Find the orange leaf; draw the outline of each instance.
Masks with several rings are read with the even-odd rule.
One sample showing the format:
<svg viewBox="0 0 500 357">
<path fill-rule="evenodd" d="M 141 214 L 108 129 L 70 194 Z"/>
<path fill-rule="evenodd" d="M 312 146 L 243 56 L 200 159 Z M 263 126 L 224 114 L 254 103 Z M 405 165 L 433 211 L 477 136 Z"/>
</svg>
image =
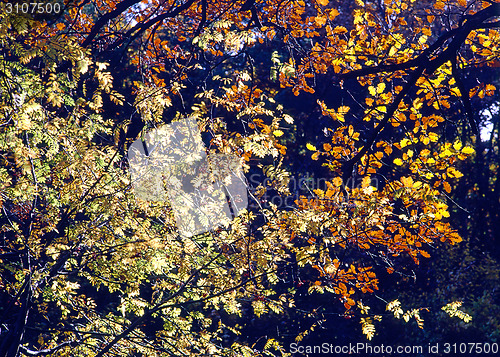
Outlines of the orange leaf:
<svg viewBox="0 0 500 357">
<path fill-rule="evenodd" d="M 314 18 L 314 20 L 317 26 L 323 26 L 326 22 L 326 16 L 318 16 Z"/>
<path fill-rule="evenodd" d="M 423 250 L 420 250 L 420 254 L 424 257 L 426 258 L 430 258 L 430 254 L 427 252 Z"/>
</svg>

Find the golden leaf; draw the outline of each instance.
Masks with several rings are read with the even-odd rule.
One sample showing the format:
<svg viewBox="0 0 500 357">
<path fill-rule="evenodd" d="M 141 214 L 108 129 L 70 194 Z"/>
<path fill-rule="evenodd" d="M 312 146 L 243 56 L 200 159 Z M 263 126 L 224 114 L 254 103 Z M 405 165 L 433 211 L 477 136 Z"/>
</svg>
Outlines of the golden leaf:
<svg viewBox="0 0 500 357">
<path fill-rule="evenodd" d="M 306 146 L 307 149 L 311 151 L 315 151 L 317 150 L 315 146 L 309 143 L 307 143 Z"/>
<path fill-rule="evenodd" d="M 326 22 L 327 19 L 326 16 L 318 16 L 314 18 L 314 20 L 317 26 L 323 26 Z"/>
<path fill-rule="evenodd" d="M 471 147 L 465 147 L 462 149 L 462 153 L 467 154 L 472 154 L 476 151 Z"/>
</svg>

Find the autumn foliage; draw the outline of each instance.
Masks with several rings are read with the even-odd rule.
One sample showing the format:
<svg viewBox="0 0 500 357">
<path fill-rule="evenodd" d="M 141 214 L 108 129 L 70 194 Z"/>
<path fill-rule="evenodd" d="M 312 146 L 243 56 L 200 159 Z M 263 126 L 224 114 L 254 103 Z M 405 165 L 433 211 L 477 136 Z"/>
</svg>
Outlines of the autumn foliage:
<svg viewBox="0 0 500 357">
<path fill-rule="evenodd" d="M 223 356 L 288 355 L 288 342 L 312 336 L 329 314 L 338 319 L 355 319 L 365 337 L 372 340 L 379 324 L 399 318 L 423 328 L 422 311 L 439 314 L 426 306 L 403 306 L 383 290 L 446 246 L 463 241 L 450 214 L 455 208 L 454 191 L 465 174 L 460 168 L 476 159 L 482 110 L 499 99 L 493 75 L 500 64 L 499 2 L 482 0 L 385 1 L 172 0 L 64 1 L 64 13 L 49 17 L 7 12 L 5 3 L 0 3 L 0 265 L 1 355 L 110 356 L 218 355 Z M 137 199 L 132 189 L 126 152 L 132 142 L 151 130 L 187 117 L 196 119 L 209 153 L 237 154 L 248 179 L 249 207 L 228 225 L 191 238 L 180 237 L 169 202 L 151 202 Z M 325 304 L 304 313 L 308 321 L 286 338 L 276 329 L 259 337 L 246 335 L 255 318 L 290 321 L 320 298 Z M 443 311 L 468 323 L 472 317 L 459 309 L 461 302 L 447 301 Z M 289 184 L 307 170 L 319 184 L 292 188 Z M 384 302 L 383 308 L 369 306 L 375 293 Z M 292 204 L 279 204 L 275 197 L 293 197 Z M 492 159 L 487 169 L 498 174 L 498 163 Z M 498 183 L 492 178 L 490 183 L 498 195 Z"/>
</svg>

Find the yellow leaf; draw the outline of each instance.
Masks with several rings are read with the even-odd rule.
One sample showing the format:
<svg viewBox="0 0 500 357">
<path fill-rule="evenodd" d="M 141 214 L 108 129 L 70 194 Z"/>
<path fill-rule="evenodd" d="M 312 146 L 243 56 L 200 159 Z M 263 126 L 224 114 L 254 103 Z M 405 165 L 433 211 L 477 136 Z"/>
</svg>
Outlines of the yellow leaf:
<svg viewBox="0 0 500 357">
<path fill-rule="evenodd" d="M 363 23 L 364 19 L 363 14 L 361 11 L 356 9 L 355 11 L 354 9 L 354 19 L 353 21 L 355 25 L 361 23 Z"/>
<path fill-rule="evenodd" d="M 462 149 L 462 153 L 467 154 L 472 154 L 476 151 L 471 147 L 465 147 Z"/>
<path fill-rule="evenodd" d="M 453 148 L 458 151 L 462 148 L 462 143 L 458 141 L 455 141 L 454 145 L 453 143 Z"/>
<path fill-rule="evenodd" d="M 384 83 L 379 83 L 377 86 L 377 92 L 378 94 L 382 93 L 385 89 L 386 88 L 386 84 Z"/>
<path fill-rule="evenodd" d="M 370 176 L 365 176 L 362 180 L 362 187 L 365 188 L 369 186 L 370 186 L 371 182 L 371 180 Z"/>
<path fill-rule="evenodd" d="M 410 177 L 401 177 L 400 181 L 403 183 L 404 187 L 412 188 L 414 183 L 412 178 Z"/>
<path fill-rule="evenodd" d="M 336 113 L 334 114 L 334 118 L 335 118 L 341 122 L 345 122 L 344 116 L 340 114 Z"/>
<path fill-rule="evenodd" d="M 447 218 L 451 216 L 450 215 L 448 211 L 446 210 L 441 210 L 437 213 L 440 213 L 442 216 Z"/>
<path fill-rule="evenodd" d="M 409 139 L 405 138 L 400 141 L 401 148 L 407 147 L 406 146 L 410 143 L 412 142 Z"/>
<path fill-rule="evenodd" d="M 437 142 L 438 138 L 438 135 L 436 133 L 432 132 L 428 134 L 430 141 L 435 142 Z"/>
<path fill-rule="evenodd" d="M 317 26 L 323 26 L 326 22 L 326 16 L 318 16 L 314 18 L 314 20 Z"/>
<path fill-rule="evenodd" d="M 333 9 L 329 10 L 329 18 L 330 20 L 334 20 L 339 14 L 339 13 L 337 9 Z"/>
<path fill-rule="evenodd" d="M 350 108 L 351 107 L 346 106 L 342 106 L 338 108 L 338 113 L 344 115 L 349 112 Z"/>
<path fill-rule="evenodd" d="M 307 149 L 311 151 L 315 151 L 317 150 L 315 146 L 309 143 L 307 143 L 306 146 Z"/>
<path fill-rule="evenodd" d="M 280 137 L 284 134 L 283 131 L 279 130 L 274 130 L 273 133 L 274 136 L 279 137 Z"/>
<path fill-rule="evenodd" d="M 459 89 L 455 87 L 451 88 L 450 90 L 455 96 L 460 97 L 461 95 L 461 93 Z"/>
<path fill-rule="evenodd" d="M 439 155 L 441 157 L 447 157 L 452 155 L 452 152 L 448 149 L 446 149 L 442 151 Z"/>
<path fill-rule="evenodd" d="M 318 0 L 318 3 L 323 6 L 325 6 L 329 4 L 329 0 Z"/>
<path fill-rule="evenodd" d="M 459 171 L 452 167 L 448 167 L 450 168 L 447 168 L 447 175 L 450 177 L 455 178 L 459 178 L 463 176 L 463 174 Z"/>
<path fill-rule="evenodd" d="M 399 166 L 400 166 L 404 163 L 403 162 L 400 158 L 398 158 L 393 161 L 394 163 L 395 164 Z"/>
<path fill-rule="evenodd" d="M 338 177 L 335 177 L 332 182 L 333 182 L 334 186 L 339 187 L 341 186 L 343 181 L 342 178 Z"/>
<path fill-rule="evenodd" d="M 420 98 L 416 98 L 413 103 L 415 109 L 418 110 L 421 108 L 422 108 L 423 104 L 423 100 Z"/>
<path fill-rule="evenodd" d="M 427 35 L 423 35 L 419 38 L 418 42 L 422 45 L 426 43 L 427 42 L 428 36 Z"/>
<path fill-rule="evenodd" d="M 451 193 L 451 187 L 449 183 L 445 181 L 444 183 L 443 181 L 443 187 L 444 189 L 447 193 Z"/>
<path fill-rule="evenodd" d="M 22 116 L 22 117 L 18 122 L 18 128 L 21 130 L 29 130 L 32 126 L 32 124 L 30 118 L 26 116 Z"/>
<path fill-rule="evenodd" d="M 346 33 L 348 32 L 346 28 L 342 26 L 338 26 L 332 31 L 334 35 L 335 34 L 341 34 Z"/>
<path fill-rule="evenodd" d="M 374 96 L 375 96 L 377 92 L 375 88 L 376 87 L 370 86 L 369 86 L 368 90 L 371 95 Z"/>
</svg>

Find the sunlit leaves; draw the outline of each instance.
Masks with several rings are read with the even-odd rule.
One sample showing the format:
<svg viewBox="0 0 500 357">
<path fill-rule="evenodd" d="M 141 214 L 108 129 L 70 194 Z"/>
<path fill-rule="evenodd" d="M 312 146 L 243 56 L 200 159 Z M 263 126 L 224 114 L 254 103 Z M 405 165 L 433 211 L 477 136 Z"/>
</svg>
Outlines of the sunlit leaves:
<svg viewBox="0 0 500 357">
<path fill-rule="evenodd" d="M 349 112 L 350 108 L 346 106 L 342 106 L 340 107 L 336 110 L 327 108 L 324 102 L 318 100 L 318 104 L 320 105 L 323 115 L 326 115 L 331 117 L 332 119 L 337 120 L 341 122 L 345 122 L 345 118 L 344 120 L 345 115 Z"/>
<path fill-rule="evenodd" d="M 148 122 L 157 122 L 161 120 L 164 109 L 171 105 L 171 101 L 165 89 L 146 85 L 140 82 L 135 82 L 136 89 L 137 93 L 134 105 L 138 109 L 141 114 L 143 119 Z"/>
<path fill-rule="evenodd" d="M 24 246 L 37 262 L 33 279 L 47 299 L 55 302 L 63 318 L 86 316 L 82 328 L 90 332 L 87 345 L 79 347 L 78 354 L 91 356 L 153 307 L 158 328 L 150 337 L 138 328 L 119 342 L 114 353 L 153 353 L 143 346 L 157 343 L 170 354 L 224 355 L 236 351 L 246 356 L 256 351 L 235 342 L 231 352 L 223 351 L 220 340 L 228 330 L 237 335 L 239 330 L 216 319 L 216 315 L 281 314 L 293 306 L 294 287 L 282 296 L 272 289 L 292 283 L 278 273 L 282 266 L 293 268 L 295 278 L 308 275 L 303 295 L 330 294 L 341 309 L 361 314 L 362 333 L 370 340 L 374 335 L 374 320 L 360 299 L 378 290 L 381 277 L 400 270 L 403 259 L 418 265 L 440 241 L 454 244 L 462 240 L 448 220 L 452 210 L 448 198 L 463 174 L 457 165 L 475 152 L 466 142 L 444 137 L 443 125 L 455 123 L 447 114 L 467 95 L 475 100 L 495 95 L 495 85 L 481 82 L 474 88 L 459 89 L 449 56 L 444 62 L 436 61 L 476 10 L 471 4 L 466 22 L 457 23 L 452 15 L 465 12 L 466 1 L 435 2 L 427 10 L 417 1 L 385 1 L 378 7 L 368 2 L 292 1 L 256 1 L 250 10 L 238 10 L 244 1 L 153 1 L 118 12 L 121 2 L 93 2 L 91 12 L 79 2 L 69 9 L 65 21 L 31 28 L 25 18 L 12 25 L 24 36 L 17 38 L 7 32 L 7 25 L 0 25 L 0 37 L 10 45 L 0 60 L 2 68 L 0 127 L 0 148 L 5 165 L 0 168 L 1 206 L 12 215 L 6 229 L 14 233 L 10 248 Z M 108 140 L 138 117 L 148 129 L 187 115 L 195 119 L 206 136 L 210 153 L 238 153 L 246 172 L 261 172 L 267 181 L 251 192 L 256 206 L 227 226 L 187 240 L 179 240 L 169 204 L 137 201 L 132 194 L 120 140 Z M 461 74 L 480 64 L 485 67 L 497 62 L 499 37 L 497 30 L 476 28 L 451 53 L 458 53 L 456 66 Z M 300 143 L 295 152 L 325 168 L 320 185 L 291 192 L 295 159 L 287 156 L 295 141 Z M 317 105 L 307 119 L 320 117 L 324 137 L 295 136 L 305 117 L 284 96 L 289 89 L 301 103 L 304 91 Z M 94 311 L 94 301 L 84 294 L 87 287 L 121 296 L 119 301 L 111 301 L 106 315 Z M 396 317 L 422 325 L 419 309 L 404 311 L 396 299 L 386 307 Z M 19 266 L 7 291 L 14 296 L 27 276 L 27 270 Z M 284 206 L 268 201 L 301 192 Z M 122 63 L 126 65 L 127 78 L 113 77 Z M 331 88 L 348 93 L 340 99 L 328 92 Z M 107 117 L 126 113 L 126 120 L 119 123 Z M 426 65 L 412 84 L 412 73 L 422 65 Z M 447 309 L 465 320 L 455 305 Z M 280 347 L 269 339 L 266 347 Z M 426 51 L 444 35 L 443 42 Z M 314 325 L 296 339 L 314 330 Z M 104 16 L 117 13 L 111 21 Z"/>
<path fill-rule="evenodd" d="M 374 337 L 375 333 L 375 327 L 373 323 L 372 324 L 372 319 L 368 317 L 364 318 L 364 317 L 360 319 L 360 323 L 362 324 L 362 333 L 367 336 L 365 337 L 369 340 L 370 340 Z"/>
<path fill-rule="evenodd" d="M 468 314 L 464 312 L 459 309 L 462 305 L 462 301 L 457 301 L 449 303 L 442 307 L 442 310 L 446 312 L 450 317 L 457 317 L 462 320 L 466 323 L 469 323 L 472 319 L 472 317 Z"/>
</svg>

